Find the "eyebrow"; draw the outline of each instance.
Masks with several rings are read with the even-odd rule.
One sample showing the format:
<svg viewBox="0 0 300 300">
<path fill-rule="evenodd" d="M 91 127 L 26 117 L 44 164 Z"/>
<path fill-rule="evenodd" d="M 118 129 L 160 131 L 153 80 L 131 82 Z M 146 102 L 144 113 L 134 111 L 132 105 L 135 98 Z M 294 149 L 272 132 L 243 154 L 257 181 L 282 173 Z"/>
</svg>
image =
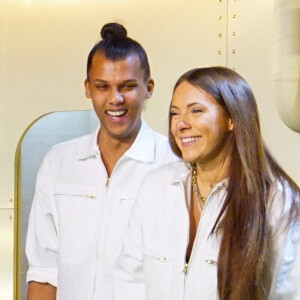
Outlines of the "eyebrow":
<svg viewBox="0 0 300 300">
<path fill-rule="evenodd" d="M 105 83 L 107 83 L 107 81 L 100 79 L 95 79 L 91 82 Z"/>
<path fill-rule="evenodd" d="M 190 107 L 194 105 L 199 105 L 200 104 L 201 106 L 201 103 L 195 102 L 188 104 L 187 107 Z M 171 105 L 170 108 L 174 108 L 179 109 L 177 106 L 173 105 Z"/>
<path fill-rule="evenodd" d="M 135 79 L 129 79 L 124 81 L 121 83 L 126 83 L 135 82 L 136 84 L 137 80 Z"/>
<path fill-rule="evenodd" d="M 137 83 L 137 80 L 135 79 L 128 79 L 123 81 L 122 80 L 122 84 L 131 83 Z M 94 79 L 93 82 L 106 83 L 108 83 L 108 81 L 100 79 Z"/>
</svg>

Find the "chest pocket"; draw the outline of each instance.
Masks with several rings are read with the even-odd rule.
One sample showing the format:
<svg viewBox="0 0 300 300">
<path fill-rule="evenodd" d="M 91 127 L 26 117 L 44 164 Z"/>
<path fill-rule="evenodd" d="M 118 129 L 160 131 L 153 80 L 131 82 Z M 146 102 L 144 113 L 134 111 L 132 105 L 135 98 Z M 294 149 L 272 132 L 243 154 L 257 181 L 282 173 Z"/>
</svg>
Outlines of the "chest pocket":
<svg viewBox="0 0 300 300">
<path fill-rule="evenodd" d="M 101 217 L 99 206 L 100 205 L 99 196 L 94 187 L 86 186 L 64 185 L 56 185 L 54 191 L 54 198 L 56 203 L 58 216 L 58 232 L 60 247 L 60 257 L 63 262 L 78 262 L 87 260 L 95 253 L 99 234 L 99 224 Z"/>
<path fill-rule="evenodd" d="M 56 184 L 54 188 L 54 195 L 55 197 L 59 196 L 72 197 L 79 197 L 91 199 L 96 199 L 97 197 L 97 191 L 94 186 L 86 186 L 76 185 L 60 184 Z"/>
<path fill-rule="evenodd" d="M 174 267 L 174 260 L 172 256 L 167 252 L 160 252 L 156 251 L 155 254 L 151 253 L 143 253 L 143 265 L 145 276 L 146 287 L 147 299 L 152 300 L 171 300 L 172 298 L 173 277 Z"/>
</svg>

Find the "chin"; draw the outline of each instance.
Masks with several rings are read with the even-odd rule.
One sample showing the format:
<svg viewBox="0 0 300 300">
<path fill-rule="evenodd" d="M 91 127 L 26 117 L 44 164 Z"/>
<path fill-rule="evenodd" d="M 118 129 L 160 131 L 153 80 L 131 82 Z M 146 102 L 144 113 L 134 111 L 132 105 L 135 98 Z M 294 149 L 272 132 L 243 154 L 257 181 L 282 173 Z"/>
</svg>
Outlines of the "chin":
<svg viewBox="0 0 300 300">
<path fill-rule="evenodd" d="M 197 160 L 197 158 L 185 155 L 182 155 L 183 160 L 189 163 L 195 163 Z"/>
</svg>

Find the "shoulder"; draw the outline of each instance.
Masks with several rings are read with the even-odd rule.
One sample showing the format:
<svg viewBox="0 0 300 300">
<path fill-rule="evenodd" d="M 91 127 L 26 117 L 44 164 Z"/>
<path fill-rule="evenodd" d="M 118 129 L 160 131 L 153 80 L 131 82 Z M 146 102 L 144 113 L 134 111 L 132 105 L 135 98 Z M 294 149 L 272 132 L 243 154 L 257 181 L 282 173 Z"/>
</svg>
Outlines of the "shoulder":
<svg viewBox="0 0 300 300">
<path fill-rule="evenodd" d="M 277 179 L 273 181 L 270 192 L 271 198 L 271 204 L 274 205 L 281 206 L 282 210 L 284 211 L 288 211 L 291 209 L 291 205 L 294 203 L 300 203 L 299 192 L 295 190 L 287 180 L 279 180 Z"/>
<path fill-rule="evenodd" d="M 149 129 L 151 132 L 154 141 L 154 145 L 155 157 L 158 160 L 165 160 L 165 162 L 173 161 L 177 161 L 180 160 L 173 152 L 170 146 L 168 138 L 160 133 L 157 132 L 150 128 Z"/>
<path fill-rule="evenodd" d="M 296 212 L 300 213 L 300 195 L 298 191 L 294 189 L 288 181 L 284 180 L 282 181 L 277 179 L 273 181 L 270 191 L 269 214 L 271 219 L 271 223 L 275 225 L 278 223 L 286 224 L 292 215 Z"/>
<path fill-rule="evenodd" d="M 85 148 L 88 143 L 90 143 L 92 138 L 93 138 L 94 133 L 92 133 L 77 138 L 62 142 L 52 146 L 48 153 L 46 155 L 51 157 L 60 156 L 65 156 L 65 155 L 69 156 L 78 154 L 79 155 L 83 148 L 84 146 Z"/>
<path fill-rule="evenodd" d="M 190 170 L 187 164 L 182 160 L 177 159 L 176 161 L 172 161 L 170 162 L 160 166 L 151 171 L 146 175 L 144 180 L 142 184 L 143 187 L 150 186 L 151 188 L 160 186 L 161 185 L 171 184 L 182 181 L 185 179 L 190 172 Z"/>
<path fill-rule="evenodd" d="M 184 188 L 182 184 L 187 178 L 190 171 L 186 164 L 182 160 L 180 161 L 170 162 L 159 167 L 149 172 L 145 177 L 138 191 L 137 200 L 138 206 L 149 215 L 149 211 L 155 211 L 158 206 L 162 207 L 174 199 L 181 188 Z"/>
<path fill-rule="evenodd" d="M 87 144 L 85 143 L 90 141 L 94 134 L 95 133 L 92 133 L 82 136 L 69 140 L 59 143 L 55 145 L 51 148 L 51 150 L 56 151 L 64 151 L 65 149 L 74 148 L 75 148 L 81 145 L 83 145 Z"/>
</svg>

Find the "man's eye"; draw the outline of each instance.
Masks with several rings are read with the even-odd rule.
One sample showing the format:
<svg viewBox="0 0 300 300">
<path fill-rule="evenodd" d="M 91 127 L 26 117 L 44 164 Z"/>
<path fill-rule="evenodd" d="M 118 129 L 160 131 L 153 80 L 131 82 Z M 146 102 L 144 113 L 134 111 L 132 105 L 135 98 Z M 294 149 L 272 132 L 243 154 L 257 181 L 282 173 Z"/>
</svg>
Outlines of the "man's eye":
<svg viewBox="0 0 300 300">
<path fill-rule="evenodd" d="M 109 86 L 106 85 L 96 85 L 96 88 L 100 90 L 108 89 L 106 88 Z"/>
<path fill-rule="evenodd" d="M 122 86 L 121 89 L 124 90 L 131 90 L 137 87 L 137 85 L 135 84 L 126 84 Z"/>
</svg>

